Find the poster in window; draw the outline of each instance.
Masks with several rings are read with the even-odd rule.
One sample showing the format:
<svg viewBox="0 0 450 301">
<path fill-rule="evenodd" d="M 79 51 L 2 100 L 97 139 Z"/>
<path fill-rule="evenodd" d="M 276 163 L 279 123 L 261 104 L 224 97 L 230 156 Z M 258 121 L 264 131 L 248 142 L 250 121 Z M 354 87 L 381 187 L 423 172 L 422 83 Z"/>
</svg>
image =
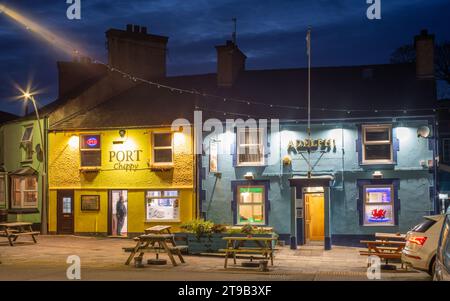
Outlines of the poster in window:
<svg viewBox="0 0 450 301">
<path fill-rule="evenodd" d="M 100 209 L 100 197 L 97 195 L 82 195 L 81 198 L 81 210 L 84 211 L 99 211 Z"/>
<path fill-rule="evenodd" d="M 215 141 L 211 141 L 210 144 L 210 160 L 209 164 L 210 168 L 210 173 L 217 173 L 218 171 L 218 143 Z"/>
<path fill-rule="evenodd" d="M 175 197 L 169 197 L 172 196 L 178 196 L 178 192 L 173 190 L 173 193 L 164 191 L 164 197 L 156 197 L 155 192 L 147 192 L 146 211 L 146 219 L 149 221 L 178 221 L 180 217 L 179 204 L 179 199 Z"/>
</svg>

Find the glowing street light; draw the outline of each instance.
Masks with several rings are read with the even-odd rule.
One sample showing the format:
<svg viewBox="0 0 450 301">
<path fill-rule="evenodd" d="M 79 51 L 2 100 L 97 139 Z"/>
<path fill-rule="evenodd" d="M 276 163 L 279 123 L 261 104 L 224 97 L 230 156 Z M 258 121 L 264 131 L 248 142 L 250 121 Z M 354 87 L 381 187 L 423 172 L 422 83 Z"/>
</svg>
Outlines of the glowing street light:
<svg viewBox="0 0 450 301">
<path fill-rule="evenodd" d="M 17 87 L 17 89 L 22 93 L 18 97 L 18 99 L 22 99 L 26 102 L 30 100 L 32 103 L 35 111 L 36 117 L 38 124 L 41 143 L 41 150 L 42 156 L 43 168 L 41 176 L 42 190 L 41 194 L 42 198 L 41 217 L 41 233 L 46 235 L 48 230 L 47 223 L 48 223 L 47 218 L 47 199 L 46 170 L 47 166 L 46 161 L 46 155 L 44 141 L 44 134 L 42 130 L 41 124 L 41 120 L 39 114 L 35 98 L 33 97 L 38 93 L 37 91 L 33 92 L 30 91 L 30 84 L 25 91 L 23 88 Z"/>
</svg>

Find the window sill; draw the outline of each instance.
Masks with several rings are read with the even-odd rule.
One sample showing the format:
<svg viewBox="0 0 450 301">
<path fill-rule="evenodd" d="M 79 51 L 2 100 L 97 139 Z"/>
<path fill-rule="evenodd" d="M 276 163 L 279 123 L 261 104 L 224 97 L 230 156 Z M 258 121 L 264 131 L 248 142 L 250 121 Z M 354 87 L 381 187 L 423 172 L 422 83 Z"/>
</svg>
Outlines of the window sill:
<svg viewBox="0 0 450 301">
<path fill-rule="evenodd" d="M 150 169 L 154 171 L 162 171 L 174 169 L 174 164 L 170 163 L 172 164 L 152 164 L 150 165 Z"/>
<path fill-rule="evenodd" d="M 160 220 L 146 220 L 143 222 L 148 223 L 179 223 L 182 221 L 178 219 L 162 219 Z"/>
<path fill-rule="evenodd" d="M 34 162 L 33 161 L 32 159 L 28 160 L 24 160 L 19 163 L 22 165 L 30 165 Z"/>
<path fill-rule="evenodd" d="M 266 165 L 263 163 L 237 163 L 236 167 L 262 167 Z"/>
<path fill-rule="evenodd" d="M 90 172 L 98 172 L 100 171 L 100 167 L 82 167 L 78 170 L 81 170 L 79 171 L 83 173 Z"/>
<path fill-rule="evenodd" d="M 18 209 L 8 209 L 8 214 L 30 214 L 39 213 L 39 210 L 36 208 L 20 208 Z"/>
</svg>

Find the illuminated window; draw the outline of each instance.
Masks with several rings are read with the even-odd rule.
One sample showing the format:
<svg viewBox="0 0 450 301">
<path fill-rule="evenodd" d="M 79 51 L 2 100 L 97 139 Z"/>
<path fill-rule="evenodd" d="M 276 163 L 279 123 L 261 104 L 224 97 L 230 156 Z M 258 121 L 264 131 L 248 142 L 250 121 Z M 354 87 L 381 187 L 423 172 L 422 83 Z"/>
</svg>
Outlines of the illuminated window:
<svg viewBox="0 0 450 301">
<path fill-rule="evenodd" d="M 6 208 L 6 180 L 5 175 L 1 174 L 0 175 L 0 208 Z"/>
<path fill-rule="evenodd" d="M 362 152 L 363 164 L 380 164 L 393 163 L 393 157 L 392 134 L 392 129 L 391 125 L 366 125 L 362 127 Z"/>
<path fill-rule="evenodd" d="M 237 222 L 239 224 L 265 224 L 265 186 L 240 186 L 238 187 Z"/>
<path fill-rule="evenodd" d="M 38 208 L 38 184 L 36 176 L 12 176 L 11 179 L 12 183 L 11 188 L 11 208 L 15 209 L 28 208 Z"/>
<path fill-rule="evenodd" d="M 159 133 L 155 132 L 157 133 L 153 133 L 153 153 L 152 160 L 153 164 L 158 165 L 164 165 L 173 163 L 173 137 L 172 133 Z"/>
<path fill-rule="evenodd" d="M 23 132 L 21 141 L 21 145 L 23 149 L 22 158 L 23 161 L 30 161 L 32 160 L 33 152 L 33 145 L 32 141 L 33 135 L 33 126 L 25 126 Z"/>
<path fill-rule="evenodd" d="M 238 128 L 237 133 L 237 164 L 242 166 L 243 165 L 247 166 L 256 165 L 264 165 L 264 133 L 262 129 Z"/>
<path fill-rule="evenodd" d="M 176 222 L 180 221 L 179 191 L 175 190 L 160 190 L 158 191 L 152 190 L 146 192 L 146 221 L 171 222 Z"/>
<path fill-rule="evenodd" d="M 443 162 L 446 163 L 450 163 L 450 138 L 444 138 L 443 141 L 442 146 L 443 144 L 443 151 L 442 149 L 443 155 Z"/>
<path fill-rule="evenodd" d="M 101 139 L 100 135 L 81 135 L 80 144 L 80 159 L 81 167 L 97 167 L 101 166 Z"/>
<path fill-rule="evenodd" d="M 393 185 L 366 185 L 363 187 L 364 199 L 364 226 L 381 226 L 386 225 L 390 226 L 395 224 L 394 217 L 394 206 Z"/>
</svg>

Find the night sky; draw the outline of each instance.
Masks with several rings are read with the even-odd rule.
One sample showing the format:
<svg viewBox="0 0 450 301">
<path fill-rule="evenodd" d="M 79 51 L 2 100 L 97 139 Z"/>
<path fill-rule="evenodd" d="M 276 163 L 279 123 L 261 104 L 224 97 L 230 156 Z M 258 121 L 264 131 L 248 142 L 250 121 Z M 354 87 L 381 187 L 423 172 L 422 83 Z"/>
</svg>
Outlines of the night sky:
<svg viewBox="0 0 450 301">
<path fill-rule="evenodd" d="M 306 63 L 305 46 L 305 35 L 308 24 L 312 26 L 313 66 L 328 66 L 388 63 L 390 55 L 397 47 L 412 42 L 414 35 L 424 28 L 435 34 L 438 42 L 450 41 L 450 0 L 381 0 L 382 5 L 381 20 L 368 20 L 366 16 L 367 0 L 216 0 L 109 0 L 82 0 L 81 20 L 67 20 L 66 15 L 67 5 L 65 0 L 0 0 L 2 4 L 17 10 L 86 50 L 92 57 L 106 62 L 105 31 L 111 27 L 123 29 L 127 23 L 147 26 L 150 33 L 169 36 L 168 69 L 169 75 L 215 72 L 216 62 L 215 46 L 231 38 L 232 18 L 238 17 L 238 45 L 248 57 L 247 69 L 304 67 Z M 17 93 L 13 84 L 26 85 L 30 78 L 38 88 L 45 88 L 46 92 L 38 96 L 41 106 L 55 99 L 57 91 L 56 61 L 71 59 L 66 54 L 34 36 L 24 28 L 0 13 L 0 110 L 22 115 L 23 110 L 18 102 L 10 99 Z"/>
</svg>

